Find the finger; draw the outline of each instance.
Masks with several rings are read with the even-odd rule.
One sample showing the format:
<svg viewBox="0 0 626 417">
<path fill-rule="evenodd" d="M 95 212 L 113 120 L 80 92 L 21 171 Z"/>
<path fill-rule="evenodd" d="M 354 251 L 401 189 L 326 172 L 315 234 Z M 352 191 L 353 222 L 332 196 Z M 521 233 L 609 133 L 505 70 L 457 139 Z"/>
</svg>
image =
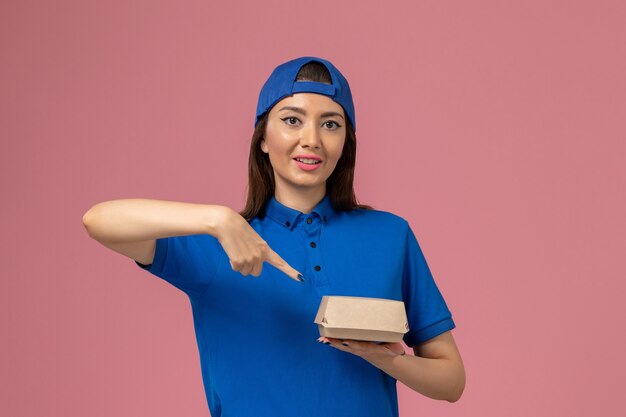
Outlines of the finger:
<svg viewBox="0 0 626 417">
<path fill-rule="evenodd" d="M 340 339 L 339 342 L 342 346 L 345 346 L 349 348 L 353 348 L 357 350 L 364 349 L 369 342 L 356 340 L 346 339 Z"/>
<path fill-rule="evenodd" d="M 350 341 L 346 339 L 342 339 L 326 337 L 322 337 L 322 341 L 327 341 L 334 346 L 338 347 L 339 346 L 349 346 L 350 342 Z"/>
<path fill-rule="evenodd" d="M 303 276 L 297 270 L 292 267 L 277 254 L 273 249 L 269 248 L 267 256 L 266 261 L 275 267 L 283 272 L 292 279 L 299 282 L 304 281 L 298 278 L 298 276 Z"/>
<path fill-rule="evenodd" d="M 256 254 L 250 264 L 250 269 L 249 274 L 250 274 L 256 277 L 260 276 L 262 271 L 267 246 L 265 243 L 265 247 L 263 247 L 248 245 L 248 251 Z"/>
<path fill-rule="evenodd" d="M 326 344 L 330 344 L 330 343 L 325 337 L 321 336 L 317 339 L 318 342 Z"/>
<path fill-rule="evenodd" d="M 241 273 L 244 277 L 245 276 L 249 275 L 254 265 L 249 262 L 242 259 L 241 266 L 239 269 L 240 275 Z"/>
<path fill-rule="evenodd" d="M 240 272 L 244 275 L 246 276 L 254 273 L 255 269 L 257 269 L 258 262 L 262 262 L 262 259 L 259 255 L 258 257 L 246 258 L 246 260 L 244 266 L 241 270 Z M 249 249 L 248 252 L 249 254 Z"/>
<path fill-rule="evenodd" d="M 244 266 L 241 262 L 237 262 L 236 266 L 232 259 L 238 258 L 243 251 L 241 243 L 237 240 L 231 241 L 230 240 L 222 242 L 222 246 L 226 249 L 227 253 L 232 270 L 240 273 Z"/>
<path fill-rule="evenodd" d="M 401 355 L 405 355 L 406 353 L 405 349 L 401 343 L 386 343 L 382 345 L 382 346 L 394 353 L 397 354 Z"/>
<path fill-rule="evenodd" d="M 259 262 L 255 264 L 251 274 L 256 277 L 260 276 L 263 266 L 263 262 Z"/>
<path fill-rule="evenodd" d="M 353 345 L 352 346 L 353 341 L 345 339 L 342 339 L 328 338 L 329 343 L 330 341 L 330 346 L 334 347 L 342 351 L 347 352 L 353 353 L 351 349 L 352 349 Z"/>
</svg>

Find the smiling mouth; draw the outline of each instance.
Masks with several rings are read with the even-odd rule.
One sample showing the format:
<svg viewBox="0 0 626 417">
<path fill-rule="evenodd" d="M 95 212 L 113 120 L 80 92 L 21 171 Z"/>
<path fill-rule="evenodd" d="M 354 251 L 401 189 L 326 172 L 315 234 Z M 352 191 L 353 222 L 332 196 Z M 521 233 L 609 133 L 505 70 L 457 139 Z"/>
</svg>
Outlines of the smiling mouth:
<svg viewBox="0 0 626 417">
<path fill-rule="evenodd" d="M 293 158 L 296 161 L 309 165 L 314 165 L 319 164 L 323 161 L 317 160 L 307 159 Z"/>
</svg>

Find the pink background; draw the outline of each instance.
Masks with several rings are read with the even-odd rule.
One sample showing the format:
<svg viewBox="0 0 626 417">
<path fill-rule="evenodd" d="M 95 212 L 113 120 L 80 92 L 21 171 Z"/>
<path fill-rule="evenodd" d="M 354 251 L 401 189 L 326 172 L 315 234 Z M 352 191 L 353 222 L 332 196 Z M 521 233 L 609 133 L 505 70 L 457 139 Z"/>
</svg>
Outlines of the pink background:
<svg viewBox="0 0 626 417">
<path fill-rule="evenodd" d="M 151 198 L 243 207 L 247 182 L 247 157 L 259 89 L 275 65 L 301 55 L 318 55 L 333 61 L 350 81 L 356 106 L 358 150 L 355 188 L 360 201 L 407 218 L 412 226 L 456 322 L 454 333 L 467 369 L 467 387 L 458 403 L 432 400 L 398 383 L 401 416 L 623 416 L 625 329 L 626 143 L 626 8 L 621 1 L 387 1 L 383 7 L 379 1 L 254 2 L 162 1 L 1 1 L 0 6 L 0 155 L 2 272 L 0 294 L 0 416 L 208 416 L 189 302 L 183 293 L 89 238 L 81 222 L 83 213 L 98 201 L 126 198 Z"/>
</svg>

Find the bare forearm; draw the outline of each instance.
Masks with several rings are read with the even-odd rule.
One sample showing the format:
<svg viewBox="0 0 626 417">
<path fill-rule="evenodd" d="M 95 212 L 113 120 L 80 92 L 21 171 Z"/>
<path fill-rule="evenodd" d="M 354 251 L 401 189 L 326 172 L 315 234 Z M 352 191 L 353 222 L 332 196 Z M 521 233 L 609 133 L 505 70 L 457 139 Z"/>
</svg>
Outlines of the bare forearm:
<svg viewBox="0 0 626 417">
<path fill-rule="evenodd" d="M 83 222 L 90 236 L 95 239 L 111 242 L 128 242 L 155 239 L 170 236 L 180 236 L 205 233 L 213 235 L 215 231 L 215 226 L 224 210 L 228 210 L 226 206 L 200 204 L 161 200 L 141 199 L 123 199 L 102 202 L 95 205 L 86 212 L 83 217 Z"/>
<path fill-rule="evenodd" d="M 465 373 L 463 365 L 452 360 L 425 358 L 408 354 L 370 360 L 371 363 L 410 388 L 430 398 L 455 402 L 461 397 L 465 384 Z"/>
</svg>

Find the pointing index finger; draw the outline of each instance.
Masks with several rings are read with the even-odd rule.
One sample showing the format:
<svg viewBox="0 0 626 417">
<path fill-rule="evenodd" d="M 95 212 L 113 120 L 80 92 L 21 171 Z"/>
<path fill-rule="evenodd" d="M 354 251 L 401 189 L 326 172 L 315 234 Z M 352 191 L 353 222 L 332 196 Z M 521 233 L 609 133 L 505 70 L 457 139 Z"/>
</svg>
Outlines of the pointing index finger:
<svg viewBox="0 0 626 417">
<path fill-rule="evenodd" d="M 273 250 L 274 249 L 269 248 L 269 252 L 266 261 L 277 268 L 283 272 L 292 279 L 298 282 L 305 281 L 298 278 L 303 276 L 297 270 L 292 267 Z"/>
</svg>

